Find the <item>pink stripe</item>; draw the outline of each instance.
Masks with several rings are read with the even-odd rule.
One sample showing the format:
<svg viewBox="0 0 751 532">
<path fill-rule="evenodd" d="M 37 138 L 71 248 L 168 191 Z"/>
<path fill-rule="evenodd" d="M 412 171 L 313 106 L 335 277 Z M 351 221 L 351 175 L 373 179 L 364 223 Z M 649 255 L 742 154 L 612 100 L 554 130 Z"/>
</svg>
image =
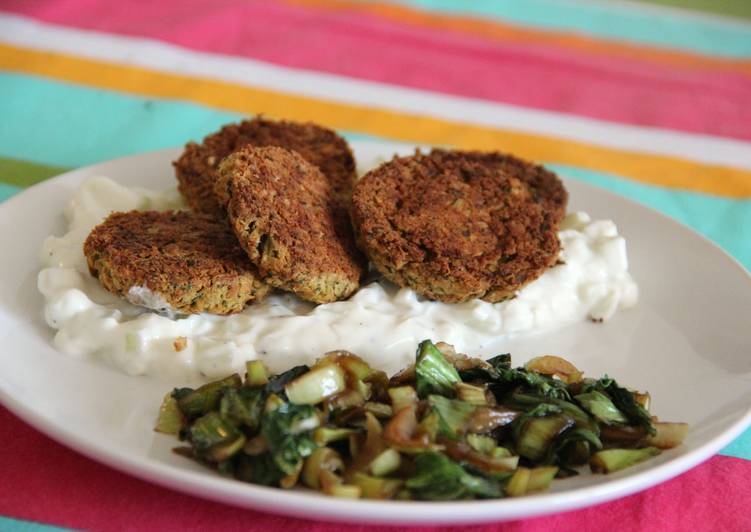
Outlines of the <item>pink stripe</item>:
<svg viewBox="0 0 751 532">
<path fill-rule="evenodd" d="M 109 32 L 155 38 L 197 50 L 244 56 L 284 65 L 458 95 L 583 115 L 607 120 L 732 137 L 751 140 L 751 79 L 734 73 L 702 72 L 664 68 L 638 61 L 614 60 L 543 46 L 520 47 L 447 32 L 442 33 L 393 23 L 372 17 L 307 9 L 264 1 L 226 0 L 209 4 L 197 2 L 109 2 L 105 0 L 64 0 L 40 3 L 21 0 L 7 0 L 2 7 L 50 22 Z"/>
<path fill-rule="evenodd" d="M 132 530 L 188 531 L 193 530 L 296 530 L 304 527 L 309 532 L 321 532 L 329 530 L 355 530 L 355 527 L 308 522 L 224 506 L 156 487 L 97 464 L 63 447 L 37 432 L 0 407 L 0 439 L 3 443 L 0 458 L 0 515 L 76 528 L 101 531 Z M 677 478 L 638 494 L 592 508 L 507 524 L 503 530 L 522 531 L 570 530 L 749 530 L 751 523 L 747 507 L 751 499 L 751 462 L 736 458 L 717 456 Z M 490 526 L 478 529 L 492 530 Z"/>
<path fill-rule="evenodd" d="M 310 9 L 265 1 L 226 0 L 212 3 L 107 1 L 103 0 L 63 0 L 45 3 L 9 0 L 2 7 L 50 22 L 107 32 L 150 37 L 197 50 L 249 57 L 287 66 L 329 72 L 342 75 L 463 96 L 582 115 L 606 120 L 747 139 L 751 139 L 751 80 L 739 74 L 664 68 L 635 60 L 609 59 L 540 45 L 523 47 L 447 32 L 439 32 L 398 24 L 372 17 Z"/>
<path fill-rule="evenodd" d="M 540 46 L 522 48 L 454 34 L 442 34 L 369 18 L 268 3 L 227 0 L 209 7 L 201 3 L 186 8 L 184 2 L 112 3 L 101 0 L 70 0 L 38 4 L 12 0 L 4 7 L 49 21 L 108 32 L 151 37 L 194 49 L 250 57 L 288 66 L 326 71 L 338 74 L 459 95 L 584 115 L 609 120 L 751 139 L 751 108 L 746 104 L 751 93 L 751 81 L 740 75 L 669 70 L 634 61 L 613 61 Z"/>
</svg>

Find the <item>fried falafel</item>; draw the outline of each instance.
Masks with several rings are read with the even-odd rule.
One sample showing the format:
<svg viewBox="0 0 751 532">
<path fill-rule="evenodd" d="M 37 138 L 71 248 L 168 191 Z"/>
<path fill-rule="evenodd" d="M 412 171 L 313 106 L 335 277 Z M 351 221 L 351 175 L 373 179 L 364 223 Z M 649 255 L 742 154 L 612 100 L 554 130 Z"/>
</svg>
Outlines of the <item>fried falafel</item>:
<svg viewBox="0 0 751 532">
<path fill-rule="evenodd" d="M 225 215 L 213 192 L 218 166 L 224 158 L 245 145 L 259 147 L 276 146 L 296 151 L 306 160 L 320 169 L 329 181 L 333 193 L 348 200 L 356 175 L 354 158 L 351 149 L 343 138 L 333 131 L 313 123 L 300 123 L 288 121 L 275 121 L 259 117 L 222 127 L 220 131 L 209 135 L 199 144 L 190 142 L 178 160 L 173 162 L 179 190 L 193 210 L 221 218 Z"/>
<path fill-rule="evenodd" d="M 270 287 L 262 281 L 254 265 L 250 262 L 226 223 L 207 216 L 185 211 L 132 211 L 113 213 L 91 231 L 84 244 L 84 251 L 90 271 L 108 291 L 126 298 L 132 303 L 161 311 L 188 314 L 207 312 L 217 314 L 229 314 L 241 311 L 247 303 L 260 300 L 270 291 Z"/>
<path fill-rule="evenodd" d="M 358 244 L 381 273 L 397 285 L 410 288 L 427 298 L 452 303 L 478 298 L 491 302 L 507 299 L 556 263 L 560 248 L 557 232 L 559 223 L 565 213 L 567 194 L 561 182 L 555 174 L 541 167 L 506 154 L 465 151 L 434 150 L 427 154 L 418 153 L 407 157 L 397 157 L 369 172 L 355 184 L 352 199 L 351 214 Z"/>
<path fill-rule="evenodd" d="M 356 290 L 366 269 L 366 261 L 356 246 L 346 206 L 343 200 L 332 192 L 332 186 L 320 170 L 296 152 L 276 147 L 255 148 L 247 145 L 226 158 L 219 167 L 215 190 L 216 196 L 225 208 L 231 226 L 250 259 L 258 268 L 264 280 L 273 286 L 290 291 L 302 298 L 317 303 L 326 303 L 346 298 Z"/>
</svg>

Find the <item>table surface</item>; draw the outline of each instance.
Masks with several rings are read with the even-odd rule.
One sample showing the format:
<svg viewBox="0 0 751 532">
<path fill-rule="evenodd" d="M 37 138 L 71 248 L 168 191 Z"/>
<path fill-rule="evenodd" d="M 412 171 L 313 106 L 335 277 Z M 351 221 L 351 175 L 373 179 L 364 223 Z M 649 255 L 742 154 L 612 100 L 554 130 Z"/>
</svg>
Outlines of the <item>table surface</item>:
<svg viewBox="0 0 751 532">
<path fill-rule="evenodd" d="M 592 0 L 407 0 L 383 1 L 303 0 L 242 0 L 137 2 L 133 0 L 2 0 L 0 14 L 0 201 L 70 168 L 199 139 L 224 124 L 251 115 L 314 121 L 339 130 L 348 138 L 510 151 L 571 176 L 623 194 L 681 221 L 714 241 L 751 270 L 751 23 L 751 3 L 744 0 L 671 0 L 600 2 Z M 0 406 L 0 471 L 0 529 L 13 531 L 64 528 L 102 530 L 253 529 L 304 526 L 314 530 L 356 528 L 309 522 L 224 506 L 152 486 L 89 460 L 43 436 Z M 512 530 L 562 529 L 749 529 L 748 505 L 751 501 L 751 429 L 716 456 L 679 477 L 644 492 L 587 509 L 488 527 Z"/>
</svg>

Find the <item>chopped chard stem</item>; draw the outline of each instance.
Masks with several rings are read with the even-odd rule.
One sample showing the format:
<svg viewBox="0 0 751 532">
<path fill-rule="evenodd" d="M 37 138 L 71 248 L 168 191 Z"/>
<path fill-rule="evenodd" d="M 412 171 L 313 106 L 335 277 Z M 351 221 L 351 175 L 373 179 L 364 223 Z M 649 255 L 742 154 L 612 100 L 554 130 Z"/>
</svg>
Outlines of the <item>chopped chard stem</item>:
<svg viewBox="0 0 751 532">
<path fill-rule="evenodd" d="M 585 379 L 577 368 L 564 359 L 548 355 L 531 360 L 526 366 L 514 369 L 507 353 L 484 361 L 457 354 L 451 345 L 425 340 L 418 347 L 415 365 L 390 378 L 347 351 L 325 353 L 312 367 L 298 366 L 274 376 L 260 360 L 247 362 L 245 381 L 237 374 L 196 388 L 176 388 L 163 399 L 155 430 L 177 436 L 190 445 L 175 451 L 214 468 L 219 474 L 246 482 L 289 489 L 301 484 L 328 495 L 347 498 L 418 500 L 428 501 L 514 497 L 545 490 L 554 479 L 578 474 L 577 467 L 588 464 L 593 472 L 610 473 L 638 464 L 682 443 L 688 432 L 688 424 L 659 422 L 647 412 L 649 394 L 632 393 L 607 376 L 599 380 Z"/>
</svg>

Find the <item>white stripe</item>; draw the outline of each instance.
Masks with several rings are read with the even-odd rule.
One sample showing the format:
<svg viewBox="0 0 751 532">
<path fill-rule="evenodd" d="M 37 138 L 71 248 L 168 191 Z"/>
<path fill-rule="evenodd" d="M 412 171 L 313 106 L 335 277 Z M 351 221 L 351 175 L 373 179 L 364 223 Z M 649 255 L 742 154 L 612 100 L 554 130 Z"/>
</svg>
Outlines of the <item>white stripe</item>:
<svg viewBox="0 0 751 532">
<path fill-rule="evenodd" d="M 620 124 L 565 114 L 405 88 L 333 75 L 283 67 L 249 59 L 199 52 L 149 39 L 126 37 L 47 24 L 16 15 L 0 14 L 0 41 L 27 48 L 52 51 L 190 76 L 225 81 L 245 86 L 269 89 L 278 92 L 438 118 L 456 122 L 556 137 L 625 150 L 674 156 L 699 162 L 751 169 L 751 143 L 738 140 L 645 127 Z"/>
</svg>

